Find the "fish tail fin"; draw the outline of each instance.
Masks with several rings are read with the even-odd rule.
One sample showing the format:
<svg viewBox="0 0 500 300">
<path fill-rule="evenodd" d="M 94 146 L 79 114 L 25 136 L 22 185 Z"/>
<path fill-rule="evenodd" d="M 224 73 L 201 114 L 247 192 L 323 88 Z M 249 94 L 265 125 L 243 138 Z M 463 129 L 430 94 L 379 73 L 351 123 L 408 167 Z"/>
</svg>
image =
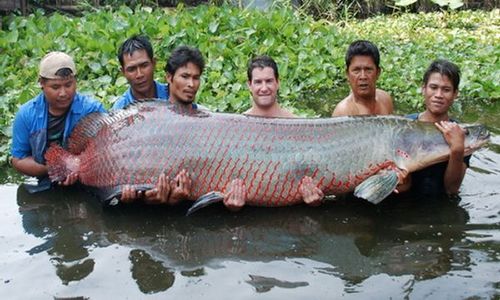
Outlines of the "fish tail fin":
<svg viewBox="0 0 500 300">
<path fill-rule="evenodd" d="M 202 208 L 214 203 L 218 202 L 223 201 L 224 197 L 223 193 L 213 191 L 203 195 L 195 201 L 193 205 L 189 208 L 186 214 L 186 216 L 187 216 Z"/>
<path fill-rule="evenodd" d="M 60 145 L 52 144 L 48 149 L 45 154 L 46 163 L 48 168 L 48 175 L 52 182 L 60 181 L 64 181 L 68 175 L 70 175 L 72 171 L 67 164 L 67 158 L 75 156 L 63 149 Z"/>
<path fill-rule="evenodd" d="M 369 177 L 356 187 L 354 193 L 356 197 L 365 199 L 374 204 L 378 204 L 380 202 L 392 193 L 396 187 L 398 183 L 398 179 L 396 171 L 392 170 L 380 172 Z"/>
</svg>

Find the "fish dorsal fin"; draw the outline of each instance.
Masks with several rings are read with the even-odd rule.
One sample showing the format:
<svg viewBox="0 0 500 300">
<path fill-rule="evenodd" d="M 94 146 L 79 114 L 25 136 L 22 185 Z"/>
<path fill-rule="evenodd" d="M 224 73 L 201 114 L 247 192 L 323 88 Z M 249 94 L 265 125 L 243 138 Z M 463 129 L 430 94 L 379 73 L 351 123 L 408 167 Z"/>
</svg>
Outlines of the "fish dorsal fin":
<svg viewBox="0 0 500 300">
<path fill-rule="evenodd" d="M 396 187 L 398 183 L 398 179 L 396 171 L 392 170 L 383 170 L 378 173 L 374 175 L 369 177 L 356 187 L 354 193 L 356 197 L 365 199 L 370 202 L 374 204 L 378 204 L 380 202 L 392 193 Z"/>
</svg>

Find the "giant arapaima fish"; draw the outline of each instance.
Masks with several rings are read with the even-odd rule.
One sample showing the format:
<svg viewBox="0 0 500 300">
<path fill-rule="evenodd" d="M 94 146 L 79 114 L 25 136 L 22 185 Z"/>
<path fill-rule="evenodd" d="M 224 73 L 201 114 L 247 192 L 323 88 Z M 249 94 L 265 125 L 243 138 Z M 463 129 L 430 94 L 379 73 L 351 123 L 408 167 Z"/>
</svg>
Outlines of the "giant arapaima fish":
<svg viewBox="0 0 500 300">
<path fill-rule="evenodd" d="M 285 206 L 302 202 L 299 192 L 300 182 L 304 176 L 310 176 L 325 195 L 337 195 L 355 190 L 355 195 L 374 203 L 380 202 L 394 190 L 398 182 L 396 168 L 412 172 L 447 159 L 449 148 L 442 135 L 433 124 L 415 121 L 397 116 L 366 116 L 313 119 L 301 119 L 265 118 L 185 109 L 158 101 L 144 101 L 110 114 L 92 113 L 78 124 L 69 140 L 69 152 L 56 145 L 49 147 L 46 156 L 50 179 L 61 182 L 70 172 L 78 172 L 80 183 L 98 189 L 101 200 L 106 203 L 119 196 L 124 185 L 131 185 L 139 189 L 152 188 L 162 172 L 172 178 L 184 168 L 191 174 L 192 184 L 191 198 L 211 201 L 221 199 L 220 193 L 235 178 L 242 178 L 247 188 L 246 204 L 260 206 Z M 490 135 L 482 125 L 466 126 L 466 155 L 470 154 L 488 141 Z"/>
</svg>

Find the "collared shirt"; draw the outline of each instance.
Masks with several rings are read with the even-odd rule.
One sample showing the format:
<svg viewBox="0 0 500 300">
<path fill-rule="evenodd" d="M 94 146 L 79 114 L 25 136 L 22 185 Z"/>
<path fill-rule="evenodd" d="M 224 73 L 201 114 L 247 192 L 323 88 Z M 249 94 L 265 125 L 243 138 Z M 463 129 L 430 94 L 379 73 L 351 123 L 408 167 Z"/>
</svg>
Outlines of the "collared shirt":
<svg viewBox="0 0 500 300">
<path fill-rule="evenodd" d="M 133 95 L 131 87 L 129 87 L 125 93 L 119 98 L 116 100 L 111 109 L 111 110 L 122 109 L 136 100 L 134 96 Z M 165 101 L 169 98 L 168 86 L 167 84 L 163 84 L 156 81 L 154 81 L 155 85 L 155 98 L 158 99 Z"/>
<path fill-rule="evenodd" d="M 11 153 L 12 157 L 22 159 L 31 156 L 37 163 L 44 164 L 45 162 L 44 155 L 47 148 L 48 104 L 43 93 L 41 93 L 21 106 L 15 117 L 13 125 Z M 66 118 L 64 126 L 63 139 L 63 146 L 65 146 L 68 138 L 73 129 L 80 119 L 93 112 L 106 112 L 102 104 L 98 101 L 90 97 L 76 93 L 74 97 Z M 45 179 L 44 183 L 47 178 L 39 178 L 40 180 Z"/>
</svg>

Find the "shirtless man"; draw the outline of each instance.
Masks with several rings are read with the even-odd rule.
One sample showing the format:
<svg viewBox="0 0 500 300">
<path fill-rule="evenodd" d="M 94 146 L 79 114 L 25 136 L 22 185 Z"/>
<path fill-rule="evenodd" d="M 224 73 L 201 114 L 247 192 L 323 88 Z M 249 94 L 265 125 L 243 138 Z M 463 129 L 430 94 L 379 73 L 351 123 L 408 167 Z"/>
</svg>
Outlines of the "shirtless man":
<svg viewBox="0 0 500 300">
<path fill-rule="evenodd" d="M 274 117 L 293 118 L 297 116 L 281 107 L 277 101 L 277 96 L 279 88 L 279 75 L 276 62 L 270 57 L 265 55 L 253 58 L 249 63 L 247 71 L 248 79 L 247 84 L 252 95 L 252 108 L 244 113 L 246 115 L 265 117 Z M 235 212 L 244 206 L 246 197 L 246 187 L 242 179 L 235 179 L 230 184 L 224 198 L 224 205 Z M 300 184 L 299 190 L 305 203 L 312 206 L 317 206 L 321 204 L 324 197 L 323 193 L 314 183 L 311 177 L 305 175 Z"/>
<path fill-rule="evenodd" d="M 393 102 L 391 96 L 386 92 L 376 88 L 376 82 L 381 73 L 379 65 L 380 59 L 379 51 L 375 45 L 368 41 L 363 40 L 359 40 L 352 43 L 349 47 L 346 54 L 346 75 L 351 88 L 351 92 L 348 96 L 338 103 L 333 112 L 332 116 L 363 115 L 385 115 L 393 113 Z"/>
<path fill-rule="evenodd" d="M 270 56 L 259 56 L 252 59 L 249 63 L 247 71 L 248 80 L 247 84 L 252 96 L 252 108 L 243 113 L 246 115 L 269 117 L 286 117 L 291 118 L 296 117 L 295 115 L 280 106 L 277 100 L 277 96 L 280 85 L 278 69 L 275 61 Z"/>
</svg>

